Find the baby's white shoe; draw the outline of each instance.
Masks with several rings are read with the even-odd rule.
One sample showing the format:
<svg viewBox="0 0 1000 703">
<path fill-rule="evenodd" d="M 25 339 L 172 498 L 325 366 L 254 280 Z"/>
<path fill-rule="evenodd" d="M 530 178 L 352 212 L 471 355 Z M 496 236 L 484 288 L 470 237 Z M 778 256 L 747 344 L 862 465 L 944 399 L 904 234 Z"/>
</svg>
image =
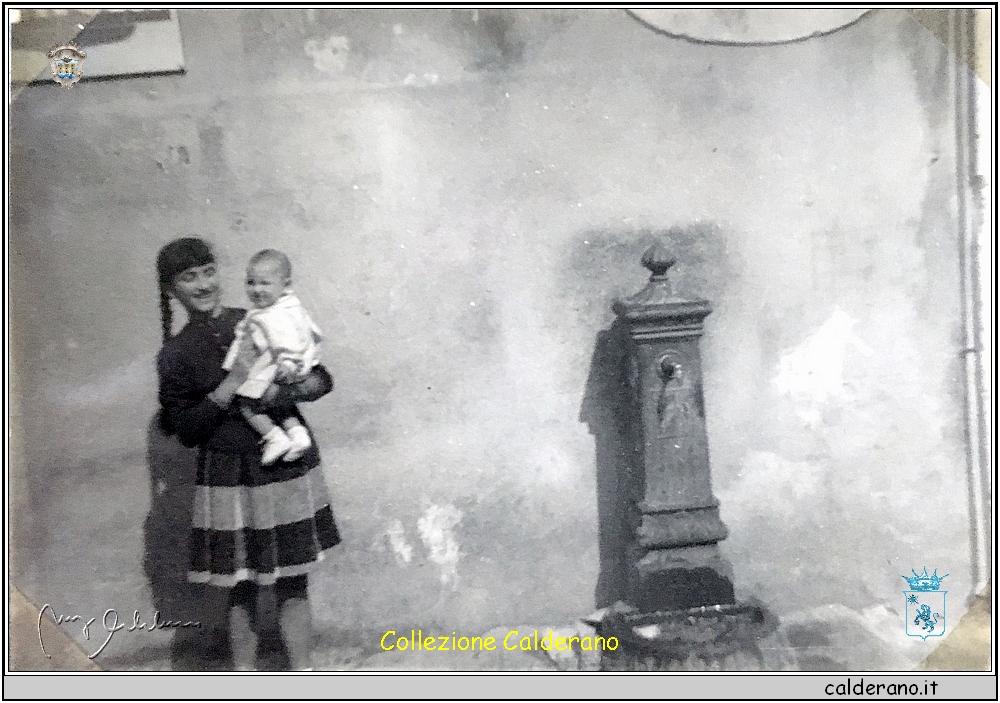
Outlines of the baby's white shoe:
<svg viewBox="0 0 1000 703">
<path fill-rule="evenodd" d="M 281 427 L 275 427 L 264 435 L 262 440 L 264 445 L 261 461 L 262 466 L 270 465 L 283 456 L 293 448 L 293 444 L 288 435 Z"/>
<path fill-rule="evenodd" d="M 286 461 L 293 461 L 301 457 L 312 444 L 309 434 L 303 426 L 300 425 L 291 427 L 286 431 L 292 447 L 286 452 L 285 457 Z"/>
</svg>

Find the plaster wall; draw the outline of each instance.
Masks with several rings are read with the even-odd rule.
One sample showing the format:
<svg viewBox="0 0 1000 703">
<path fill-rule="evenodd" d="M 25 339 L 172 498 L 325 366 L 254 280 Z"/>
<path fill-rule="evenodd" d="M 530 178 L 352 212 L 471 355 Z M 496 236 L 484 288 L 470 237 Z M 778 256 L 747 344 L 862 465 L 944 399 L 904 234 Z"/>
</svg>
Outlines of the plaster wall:
<svg viewBox="0 0 1000 703">
<path fill-rule="evenodd" d="M 878 11 L 832 35 L 769 48 L 700 45 L 656 34 L 619 10 L 441 11 L 181 11 L 186 75 L 32 87 L 11 107 L 11 336 L 24 464 L 14 518 L 17 575 L 33 598 L 136 598 L 143 587 L 139 526 L 149 505 L 145 475 L 146 429 L 156 407 L 155 355 L 160 343 L 154 260 L 157 249 L 175 236 L 202 235 L 217 246 L 229 305 L 244 305 L 241 278 L 248 255 L 263 247 L 279 247 L 292 257 L 296 289 L 326 334 L 323 356 L 338 381 L 334 394 L 304 409 L 318 436 L 344 542 L 313 580 L 313 612 L 340 627 L 486 628 L 510 622 L 557 621 L 593 611 L 599 569 L 594 440 L 579 418 L 595 339 L 613 320 L 610 303 L 645 284 L 639 257 L 657 233 L 673 227 L 676 290 L 714 302 L 702 346 L 713 480 L 731 536 L 721 546 L 734 568 L 739 596 L 758 596 L 780 615 L 830 603 L 861 611 L 901 609 L 902 574 L 925 565 L 945 573 L 956 616 L 970 589 L 960 365 L 961 337 L 953 116 L 947 49 L 902 11 Z M 102 563 L 62 577 L 54 564 L 109 537 L 115 542 Z"/>
</svg>

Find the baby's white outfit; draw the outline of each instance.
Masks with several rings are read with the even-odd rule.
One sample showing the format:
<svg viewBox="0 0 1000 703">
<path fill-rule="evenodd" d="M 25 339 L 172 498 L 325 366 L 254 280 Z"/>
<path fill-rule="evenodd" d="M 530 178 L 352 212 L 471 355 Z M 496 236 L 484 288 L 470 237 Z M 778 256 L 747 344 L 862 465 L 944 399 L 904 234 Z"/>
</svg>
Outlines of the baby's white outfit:
<svg viewBox="0 0 1000 703">
<path fill-rule="evenodd" d="M 223 367 L 227 372 L 235 362 L 243 339 L 248 333 L 260 355 L 251 368 L 247 379 L 236 392 L 239 396 L 258 399 L 273 382 L 292 383 L 303 380 L 319 361 L 319 343 L 322 339 L 321 333 L 298 298 L 290 290 L 272 305 L 266 308 L 250 310 L 236 326 L 234 340 L 228 351 Z"/>
</svg>

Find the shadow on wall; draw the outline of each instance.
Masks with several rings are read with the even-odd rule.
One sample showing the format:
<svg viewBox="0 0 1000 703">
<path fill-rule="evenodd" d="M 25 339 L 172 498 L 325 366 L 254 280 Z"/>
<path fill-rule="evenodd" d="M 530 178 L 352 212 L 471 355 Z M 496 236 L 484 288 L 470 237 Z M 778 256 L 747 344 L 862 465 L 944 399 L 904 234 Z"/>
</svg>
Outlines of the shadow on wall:
<svg viewBox="0 0 1000 703">
<path fill-rule="evenodd" d="M 189 553 L 189 538 L 192 524 L 195 484 L 198 462 L 198 450 L 184 447 L 176 437 L 166 435 L 161 426 L 159 413 L 155 413 L 149 424 L 147 434 L 147 461 L 150 473 L 150 511 L 144 523 L 144 570 L 149 582 L 155 609 L 160 611 L 160 621 L 197 621 L 196 602 L 193 586 L 187 581 Z M 198 628 L 176 628 L 173 635 L 172 652 L 184 648 L 181 640 L 198 635 Z"/>
<path fill-rule="evenodd" d="M 595 594 L 596 607 L 602 608 L 624 599 L 629 565 L 643 556 L 645 549 L 632 554 L 631 538 L 641 521 L 636 503 L 641 500 L 644 482 L 641 448 L 639 405 L 629 375 L 634 373 L 630 356 L 631 340 L 625 325 L 618 320 L 597 334 L 578 420 L 586 423 L 595 440 L 600 569 Z M 723 299 L 727 281 L 732 279 L 733 256 L 727 252 L 725 232 L 715 223 L 695 222 L 658 231 L 646 228 L 612 231 L 585 231 L 580 238 L 586 246 L 573 252 L 573 278 L 593 281 L 593 289 L 606 291 L 608 295 L 583 313 L 590 322 L 607 313 L 609 299 L 631 295 L 641 289 L 648 274 L 640 264 L 642 252 L 655 242 L 665 245 L 678 262 L 670 271 L 673 288 L 679 295 Z"/>
<path fill-rule="evenodd" d="M 597 336 L 580 413 L 580 421 L 586 423 L 595 439 L 600 571 L 595 592 L 596 607 L 603 608 L 625 598 L 629 559 L 630 536 L 638 528 L 639 519 L 634 492 L 642 482 L 639 446 L 634 433 L 640 422 L 637 402 L 629 378 L 631 341 L 624 323 L 617 319 L 609 329 L 601 331 Z"/>
</svg>

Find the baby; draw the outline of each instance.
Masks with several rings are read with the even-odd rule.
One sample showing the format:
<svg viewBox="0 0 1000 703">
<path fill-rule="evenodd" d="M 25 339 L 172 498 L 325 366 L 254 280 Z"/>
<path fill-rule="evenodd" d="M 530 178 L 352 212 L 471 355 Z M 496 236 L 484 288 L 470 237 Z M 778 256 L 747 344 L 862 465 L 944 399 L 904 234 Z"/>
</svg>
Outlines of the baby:
<svg viewBox="0 0 1000 703">
<path fill-rule="evenodd" d="M 227 372 L 235 362 L 243 339 L 249 336 L 260 355 L 251 368 L 247 379 L 237 391 L 236 402 L 241 414 L 262 437 L 264 445 L 261 464 L 269 465 L 281 458 L 290 461 L 300 458 L 312 443 L 307 431 L 294 414 L 271 410 L 270 416 L 259 399 L 271 383 L 293 383 L 303 380 L 318 362 L 321 333 L 291 289 L 291 265 L 286 255 L 276 250 L 269 249 L 258 252 L 250 259 L 247 270 L 246 292 L 254 307 L 236 327 L 236 337 L 222 366 Z"/>
</svg>

